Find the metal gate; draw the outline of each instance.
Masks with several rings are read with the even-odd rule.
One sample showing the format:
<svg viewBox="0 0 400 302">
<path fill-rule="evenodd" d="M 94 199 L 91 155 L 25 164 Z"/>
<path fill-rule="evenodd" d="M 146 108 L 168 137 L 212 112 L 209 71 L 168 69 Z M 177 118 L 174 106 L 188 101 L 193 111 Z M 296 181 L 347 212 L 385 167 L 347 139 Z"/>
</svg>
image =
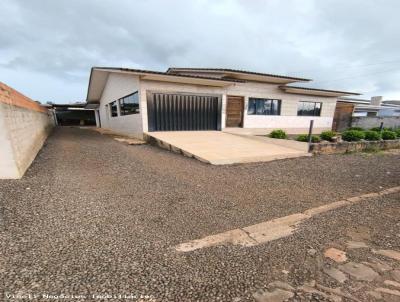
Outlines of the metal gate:
<svg viewBox="0 0 400 302">
<path fill-rule="evenodd" d="M 217 96 L 164 93 L 148 93 L 147 98 L 148 126 L 148 131 L 156 131 L 211 130 L 221 130 L 221 98 Z"/>
</svg>

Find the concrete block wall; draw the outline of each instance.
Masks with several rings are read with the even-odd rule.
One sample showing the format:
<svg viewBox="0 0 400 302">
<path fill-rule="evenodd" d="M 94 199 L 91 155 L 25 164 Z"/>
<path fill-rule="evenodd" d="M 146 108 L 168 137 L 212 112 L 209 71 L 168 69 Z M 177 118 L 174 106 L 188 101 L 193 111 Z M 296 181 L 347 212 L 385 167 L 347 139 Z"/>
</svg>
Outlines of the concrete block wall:
<svg viewBox="0 0 400 302">
<path fill-rule="evenodd" d="M 10 87 L 0 82 L 0 179 L 16 179 L 21 178 L 36 156 L 54 125 L 54 119 L 51 112 Z"/>
<path fill-rule="evenodd" d="M 360 127 L 365 129 L 369 129 L 375 127 L 379 127 L 382 122 L 384 123 L 384 127 L 389 128 L 400 128 L 400 117 L 370 117 L 366 116 L 364 117 L 352 117 L 352 124 L 351 122 L 352 127 Z"/>
</svg>

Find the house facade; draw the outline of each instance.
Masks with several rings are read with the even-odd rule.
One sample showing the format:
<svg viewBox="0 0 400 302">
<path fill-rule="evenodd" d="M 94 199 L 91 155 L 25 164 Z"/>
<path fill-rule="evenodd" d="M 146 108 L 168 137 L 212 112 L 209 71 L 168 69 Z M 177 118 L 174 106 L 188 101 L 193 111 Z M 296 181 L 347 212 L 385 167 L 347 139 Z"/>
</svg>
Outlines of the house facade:
<svg viewBox="0 0 400 302">
<path fill-rule="evenodd" d="M 96 109 L 96 117 L 97 125 L 120 133 L 142 138 L 143 133 L 155 131 L 221 130 L 240 128 L 255 134 L 265 134 L 275 129 L 283 129 L 292 134 L 307 133 L 310 120 L 314 120 L 314 133 L 331 129 L 337 98 L 341 96 L 357 94 L 347 92 L 307 88 L 291 85 L 294 83 L 311 81 L 307 79 L 227 69 L 177 68 L 171 68 L 164 72 L 160 72 L 131 69 L 94 67 L 91 71 L 87 99 L 87 107 Z"/>
</svg>

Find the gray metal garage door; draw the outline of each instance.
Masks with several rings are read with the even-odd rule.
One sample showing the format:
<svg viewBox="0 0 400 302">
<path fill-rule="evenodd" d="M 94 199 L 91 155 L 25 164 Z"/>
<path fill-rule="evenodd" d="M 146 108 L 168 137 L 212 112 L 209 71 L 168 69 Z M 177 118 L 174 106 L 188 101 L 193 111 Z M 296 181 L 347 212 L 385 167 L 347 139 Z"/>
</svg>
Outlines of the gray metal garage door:
<svg viewBox="0 0 400 302">
<path fill-rule="evenodd" d="M 202 95 L 180 94 L 150 93 L 147 96 L 148 126 L 149 131 L 162 131 L 205 130 L 221 130 L 221 98 L 217 96 Z"/>
</svg>

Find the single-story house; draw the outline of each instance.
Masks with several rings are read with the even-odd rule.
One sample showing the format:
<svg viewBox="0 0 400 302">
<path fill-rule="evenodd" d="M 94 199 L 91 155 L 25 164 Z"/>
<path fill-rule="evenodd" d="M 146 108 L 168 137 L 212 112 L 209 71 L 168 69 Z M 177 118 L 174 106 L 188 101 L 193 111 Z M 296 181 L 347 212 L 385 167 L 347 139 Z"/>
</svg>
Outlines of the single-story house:
<svg viewBox="0 0 400 302">
<path fill-rule="evenodd" d="M 142 138 L 143 133 L 155 131 L 220 130 L 228 128 L 242 128 L 257 134 L 265 134 L 274 129 L 283 129 L 290 133 L 307 133 L 310 121 L 314 119 L 314 132 L 318 133 L 332 128 L 333 118 L 338 97 L 359 94 L 348 92 L 301 87 L 288 84 L 310 82 L 310 79 L 230 69 L 200 68 L 170 68 L 165 72 L 151 71 L 125 68 L 93 67 L 91 71 L 87 96 L 87 108 L 95 109 L 97 125 L 118 132 Z"/>
</svg>

